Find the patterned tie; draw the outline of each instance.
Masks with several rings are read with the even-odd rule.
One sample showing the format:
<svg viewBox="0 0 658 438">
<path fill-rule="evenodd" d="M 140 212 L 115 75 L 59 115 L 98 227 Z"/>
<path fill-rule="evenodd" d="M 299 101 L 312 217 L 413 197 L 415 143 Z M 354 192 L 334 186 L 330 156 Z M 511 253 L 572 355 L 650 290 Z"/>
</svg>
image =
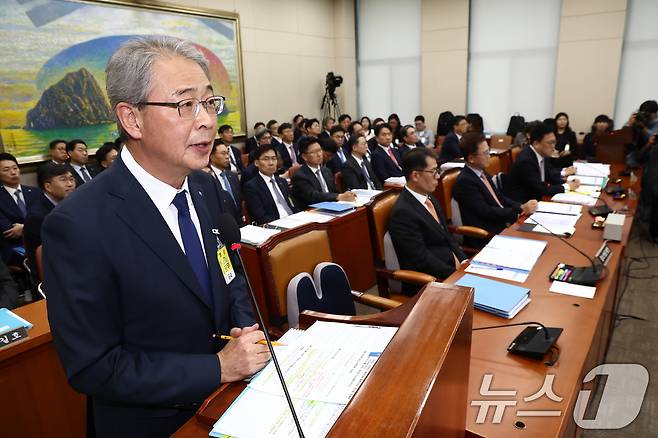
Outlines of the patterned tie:
<svg viewBox="0 0 658 438">
<path fill-rule="evenodd" d="M 496 202 L 501 208 L 503 207 L 491 185 L 488 180 L 485 173 L 481 172 L 480 178 L 491 195 Z"/>
<path fill-rule="evenodd" d="M 374 184 L 371 179 L 366 165 L 365 159 L 363 159 L 361 163 L 361 165 L 362 171 L 366 179 L 368 186 L 369 190 L 375 190 Z"/>
<path fill-rule="evenodd" d="M 342 147 L 340 147 L 337 149 L 337 153 L 341 162 L 341 163 L 345 163 L 346 159 L 346 158 L 342 149 Z"/>
<path fill-rule="evenodd" d="M 391 147 L 390 146 L 386 148 L 387 152 L 387 153 L 391 159 L 398 168 L 400 168 L 399 164 L 395 156 Z"/>
<path fill-rule="evenodd" d="M 172 202 L 178 211 L 178 223 L 185 250 L 185 254 L 206 298 L 209 303 L 213 303 L 212 291 L 209 273 L 200 239 L 190 215 L 190 212 L 185 190 L 178 193 Z"/>
<path fill-rule="evenodd" d="M 17 189 L 14 193 L 16 200 L 17 205 L 21 213 L 22 217 L 26 217 L 26 205 L 20 195 L 21 193 L 21 189 Z"/>
<path fill-rule="evenodd" d="M 276 181 L 274 177 L 272 177 L 270 181 L 273 187 L 273 190 L 276 195 L 277 201 L 286 212 L 288 215 L 292 215 L 292 211 L 288 205 L 288 204 L 280 191 L 279 187 L 277 186 Z"/>
<path fill-rule="evenodd" d="M 321 173 L 320 169 L 319 169 L 315 171 L 315 174 L 320 183 L 322 190 L 322 192 L 327 193 L 329 192 L 328 187 Z"/>
<path fill-rule="evenodd" d="M 235 203 L 235 198 L 229 181 L 227 176 L 226 171 L 222 171 L 221 174 L 226 190 L 229 194 Z"/>
<path fill-rule="evenodd" d="M 86 183 L 90 182 L 91 180 L 92 179 L 85 166 L 81 166 L 80 170 L 81 170 L 83 180 Z"/>
</svg>

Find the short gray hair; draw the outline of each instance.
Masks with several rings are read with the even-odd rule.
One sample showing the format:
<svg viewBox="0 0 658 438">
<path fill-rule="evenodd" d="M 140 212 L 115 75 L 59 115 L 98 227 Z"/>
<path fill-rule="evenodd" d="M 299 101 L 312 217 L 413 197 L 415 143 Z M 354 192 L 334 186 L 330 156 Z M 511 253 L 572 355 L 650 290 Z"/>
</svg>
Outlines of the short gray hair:
<svg viewBox="0 0 658 438">
<path fill-rule="evenodd" d="M 152 88 L 152 71 L 153 65 L 159 58 L 177 56 L 197 63 L 209 79 L 209 69 L 207 60 L 200 51 L 196 49 L 191 42 L 168 36 L 144 36 L 127 41 L 114 53 L 108 62 L 106 69 L 106 91 L 113 111 L 119 102 L 124 102 L 135 105 L 146 100 Z M 119 130 L 123 134 L 123 129 L 117 119 Z"/>
</svg>

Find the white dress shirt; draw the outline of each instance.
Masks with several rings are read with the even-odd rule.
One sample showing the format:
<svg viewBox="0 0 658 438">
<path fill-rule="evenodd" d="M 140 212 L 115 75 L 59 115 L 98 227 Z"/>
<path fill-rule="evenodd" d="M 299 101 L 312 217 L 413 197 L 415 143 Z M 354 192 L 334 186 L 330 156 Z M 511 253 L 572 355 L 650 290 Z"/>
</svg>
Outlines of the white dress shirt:
<svg viewBox="0 0 658 438">
<path fill-rule="evenodd" d="M 426 202 L 429 197 L 429 195 L 423 195 L 416 192 L 410 188 L 406 185 L 405 184 L 405 189 L 414 196 L 415 200 L 416 198 L 420 204 L 427 210 L 427 207 Z"/>
<path fill-rule="evenodd" d="M 187 176 L 179 190 L 167 184 L 148 173 L 139 163 L 137 163 L 127 147 L 123 147 L 121 153 L 121 158 L 128 169 L 145 191 L 161 215 L 184 253 L 185 250 L 178 222 L 178 210 L 172 203 L 176 195 L 180 192 L 185 190 L 191 219 L 195 227 L 207 264 L 207 258 L 199 219 L 197 214 L 189 192 L 188 181 Z"/>
<path fill-rule="evenodd" d="M 284 206 L 278 199 L 285 199 L 285 197 L 281 191 L 278 185 L 275 180 L 274 187 L 271 181 L 276 178 L 273 175 L 271 178 L 259 171 L 259 175 L 261 176 L 269 190 L 277 208 L 278 213 L 280 218 L 283 218 L 289 216 L 291 212 L 290 208 L 286 205 Z M 278 190 L 278 194 L 274 192 Z"/>
<path fill-rule="evenodd" d="M 85 178 L 82 173 L 82 166 L 75 164 L 72 162 L 70 162 L 71 167 L 76 171 L 83 181 L 85 181 Z M 90 179 L 92 179 L 92 176 L 89 169 L 87 165 L 84 166 L 87 172 Z"/>
<path fill-rule="evenodd" d="M 215 174 L 221 186 L 225 191 L 229 191 L 229 190 L 226 186 L 226 182 L 222 176 L 223 171 L 214 165 L 210 165 L 211 168 Z"/>
<path fill-rule="evenodd" d="M 14 202 L 18 205 L 17 199 L 15 194 L 18 189 L 21 192 L 17 194 L 26 206 L 24 195 L 24 192 L 20 184 L 15 188 L 13 188 L 9 186 L 5 185 L 2 185 L 9 194 Z"/>
</svg>

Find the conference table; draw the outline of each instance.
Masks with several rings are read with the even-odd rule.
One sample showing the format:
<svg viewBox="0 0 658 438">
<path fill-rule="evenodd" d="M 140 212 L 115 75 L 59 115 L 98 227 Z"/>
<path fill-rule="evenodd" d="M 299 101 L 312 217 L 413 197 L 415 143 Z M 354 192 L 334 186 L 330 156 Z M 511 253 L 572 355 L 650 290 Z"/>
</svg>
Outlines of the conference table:
<svg viewBox="0 0 658 438">
<path fill-rule="evenodd" d="M 597 284 L 595 297 L 590 299 L 548 292 L 551 283 L 549 276 L 559 262 L 579 266 L 589 266 L 590 261 L 556 237 L 544 234 L 517 231 L 522 220 L 503 231 L 501 235 L 548 241 L 548 245 L 522 286 L 531 289 L 531 302 L 510 321 L 482 311 L 474 311 L 473 328 L 532 321 L 537 321 L 549 327 L 559 327 L 564 329 L 556 344 L 560 355 L 552 367 L 540 361 L 509 354 L 506 348 L 524 327 L 517 326 L 473 332 L 469 381 L 469 402 L 466 429 L 469 437 L 534 437 L 579 436 L 582 432 L 573 420 L 574 407 L 581 389 L 592 389 L 593 383 L 582 384 L 583 377 L 593 368 L 603 363 L 613 329 L 624 250 L 628 241 L 637 200 L 616 201 L 603 192 L 601 198 L 615 211 L 628 207 L 622 241 L 607 243 L 613 252 L 607 266 L 607 275 Z M 574 233 L 567 241 L 593 258 L 603 243 L 602 230 L 590 227 L 593 220 L 585 208 Z M 494 417 L 495 404 L 490 407 L 486 418 L 478 417 L 483 402 L 506 401 L 509 405 L 501 403 L 502 417 L 496 421 Z M 554 397 L 542 396 L 534 398 L 551 374 Z M 465 273 L 464 267 L 446 279 L 445 283 L 456 283 Z M 490 391 L 511 391 L 516 395 L 504 396 L 485 395 Z M 631 183 L 627 177 L 622 183 L 626 187 L 633 184 L 637 192 L 637 182 Z M 596 406 L 588 406 L 588 416 L 596 412 Z M 612 174 L 618 173 L 620 166 L 612 165 Z"/>
<path fill-rule="evenodd" d="M 513 319 L 507 320 L 476 309 L 473 314 L 473 328 L 532 321 L 538 321 L 549 327 L 559 327 L 564 329 L 556 344 L 557 348 L 548 360 L 556 361 L 552 364 L 507 353 L 507 347 L 523 328 L 518 326 L 473 332 L 471 348 L 465 435 L 469 437 L 547 437 L 578 436 L 583 432 L 576 425 L 572 417 L 580 389 L 593 389 L 593 383 L 582 384 L 583 377 L 595 366 L 603 363 L 613 329 L 624 250 L 629 238 L 637 202 L 634 198 L 626 201 L 616 201 L 603 192 L 601 198 L 614 210 L 628 209 L 621 242 L 607 242 L 613 253 L 607 264 L 607 274 L 597 285 L 594 299 L 581 298 L 549 292 L 551 282 L 548 277 L 558 263 L 588 266 L 590 261 L 558 238 L 545 234 L 518 231 L 523 218 L 503 231 L 501 235 L 548 241 L 547 246 L 526 281 L 521 285 L 530 289 L 532 301 Z M 593 258 L 603 243 L 602 230 L 590 227 L 593 219 L 584 207 L 575 232 L 567 241 Z M 206 434 L 210 427 L 201 425 L 193 418 L 186 424 L 184 436 L 195 429 L 200 436 Z M 349 246 L 351 235 L 333 234 L 334 246 Z M 465 273 L 465 266 L 444 281 L 449 284 L 457 282 Z M 502 401 L 501 419 L 494 419 L 495 404 Z M 485 418 L 479 418 L 480 406 L 491 404 Z M 551 397 L 540 392 L 546 381 L 552 390 Z M 624 187 L 633 185 L 637 192 L 639 181 L 629 182 L 629 178 L 623 178 Z M 515 394 L 509 396 L 491 395 L 491 391 L 506 391 Z M 612 175 L 622 170 L 620 166 L 612 165 Z M 587 412 L 593 412 L 590 405 Z"/>
</svg>

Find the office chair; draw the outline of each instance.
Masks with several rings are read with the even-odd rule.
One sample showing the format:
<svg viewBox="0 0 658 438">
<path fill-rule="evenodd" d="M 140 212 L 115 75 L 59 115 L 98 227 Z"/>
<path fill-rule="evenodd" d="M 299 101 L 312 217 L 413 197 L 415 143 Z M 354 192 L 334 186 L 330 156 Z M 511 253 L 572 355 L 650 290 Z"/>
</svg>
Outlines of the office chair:
<svg viewBox="0 0 658 438">
<path fill-rule="evenodd" d="M 401 282 L 419 285 L 423 285 L 437 280 L 435 277 L 420 272 L 408 270 L 400 270 L 397 256 L 388 232 L 389 222 L 391 211 L 399 195 L 399 190 L 389 190 L 377 196 L 367 205 L 367 210 L 373 247 L 373 257 L 375 264 L 377 283 L 380 296 L 403 302 L 409 300 L 408 296 L 401 294 Z"/>
<path fill-rule="evenodd" d="M 322 262 L 333 262 L 333 256 L 326 224 L 308 224 L 274 236 L 267 242 L 260 247 L 263 255 L 263 272 L 266 285 L 266 299 L 270 315 L 270 320 L 274 325 L 283 328 L 288 324 L 288 307 L 287 294 L 288 286 L 292 278 L 303 272 L 310 274 L 314 272 L 315 267 Z M 353 299 L 366 305 L 380 309 L 386 310 L 396 307 L 401 303 L 382 297 L 354 291 L 350 293 Z"/>
</svg>

